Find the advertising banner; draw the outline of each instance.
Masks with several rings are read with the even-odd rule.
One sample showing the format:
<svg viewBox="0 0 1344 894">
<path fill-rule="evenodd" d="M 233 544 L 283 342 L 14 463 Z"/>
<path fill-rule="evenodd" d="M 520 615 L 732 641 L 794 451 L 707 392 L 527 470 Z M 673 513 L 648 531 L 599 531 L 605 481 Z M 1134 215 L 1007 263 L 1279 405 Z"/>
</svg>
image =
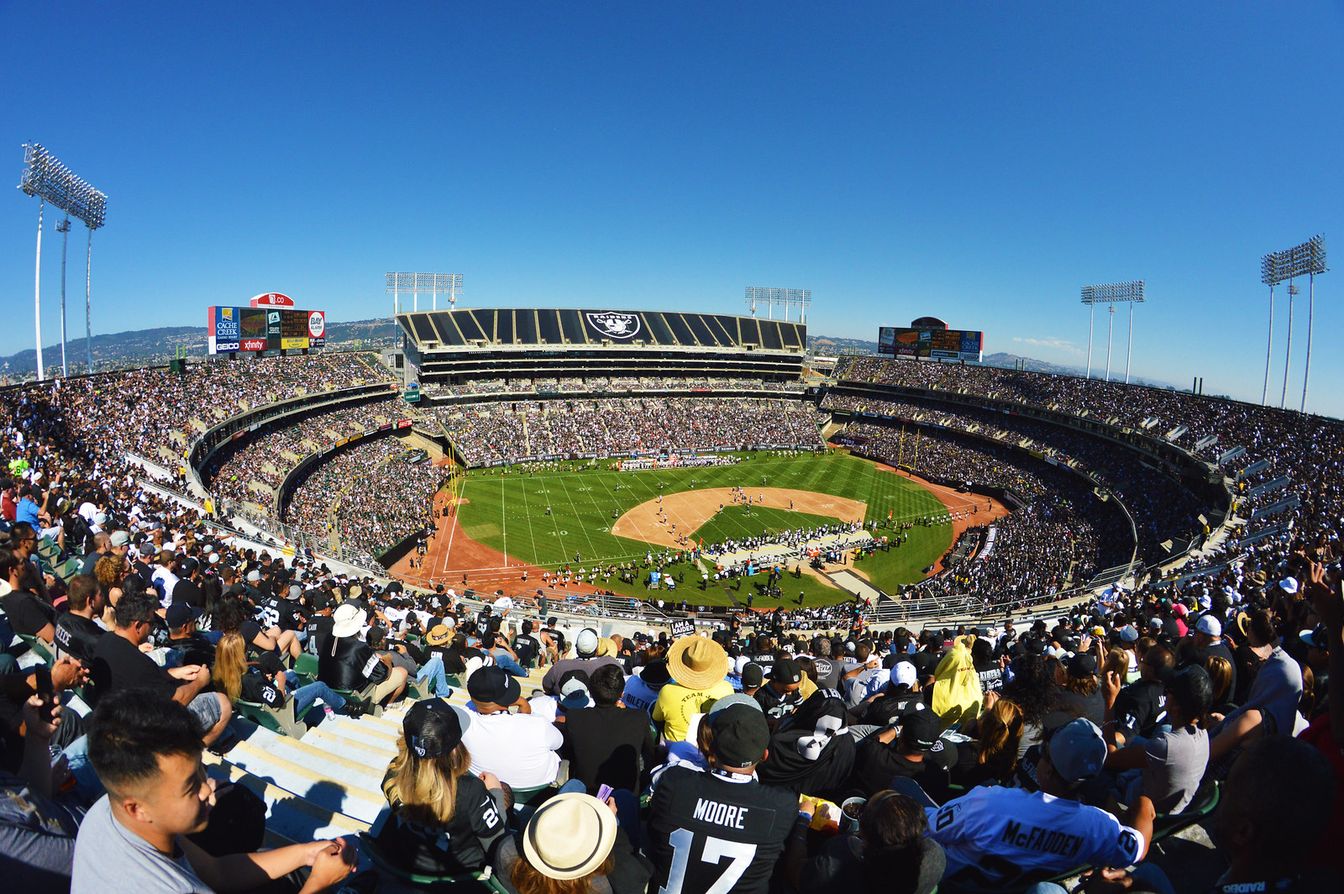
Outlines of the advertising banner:
<svg viewBox="0 0 1344 894">
<path fill-rule="evenodd" d="M 208 311 L 208 340 L 210 353 L 234 352 L 239 350 L 240 324 L 238 309 L 233 307 L 210 307 Z"/>
<path fill-rule="evenodd" d="M 267 311 L 263 309 L 238 309 L 241 318 L 240 327 L 240 350 L 254 352 L 260 352 L 267 349 Z"/>
<path fill-rule="evenodd" d="M 307 330 L 310 347 L 319 347 L 325 345 L 325 313 L 321 311 L 307 311 Z"/>
<path fill-rule="evenodd" d="M 937 359 L 981 361 L 983 346 L 983 335 L 982 331 L 900 327 L 879 327 L 878 352 L 885 355 Z"/>
</svg>

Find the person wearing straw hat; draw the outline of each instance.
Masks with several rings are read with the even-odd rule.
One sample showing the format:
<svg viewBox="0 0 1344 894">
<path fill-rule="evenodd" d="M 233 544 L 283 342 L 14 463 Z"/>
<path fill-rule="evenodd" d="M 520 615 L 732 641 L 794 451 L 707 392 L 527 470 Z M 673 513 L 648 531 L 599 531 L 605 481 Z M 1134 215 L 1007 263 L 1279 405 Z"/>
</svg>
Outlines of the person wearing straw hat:
<svg viewBox="0 0 1344 894">
<path fill-rule="evenodd" d="M 506 805 L 501 782 L 489 771 L 475 776 L 470 770 L 472 757 L 463 743 L 464 731 L 472 724 L 468 713 L 436 697 L 415 703 L 404 717 L 395 757 L 387 768 L 382 787 L 392 811 L 375 838 L 375 845 L 387 860 L 409 872 L 434 875 L 456 875 L 483 870 L 506 833 Z"/>
<path fill-rule="evenodd" d="M 408 675 L 404 668 L 391 666 L 390 659 L 379 657 L 359 636 L 365 627 L 366 613 L 353 603 L 344 602 L 334 612 L 331 636 L 319 655 L 318 679 L 337 690 L 361 691 L 372 685 L 372 700 L 379 705 L 400 696 L 405 687 Z"/>
<path fill-rule="evenodd" d="M 495 878 L 510 894 L 595 894 L 609 891 L 613 894 L 644 894 L 651 875 L 651 867 L 633 848 L 617 822 L 614 798 L 604 803 L 585 793 L 567 791 L 545 802 L 534 814 L 521 834 L 521 851 L 515 839 L 506 839 L 498 849 Z"/>
<path fill-rule="evenodd" d="M 727 676 L 731 661 L 723 647 L 711 639 L 694 635 L 684 637 L 673 643 L 667 654 L 667 667 L 672 680 L 661 688 L 652 712 L 652 720 L 661 725 L 664 741 L 679 742 L 685 740 L 693 717 L 698 714 L 703 714 L 714 701 L 732 694 L 733 690 Z"/>
</svg>

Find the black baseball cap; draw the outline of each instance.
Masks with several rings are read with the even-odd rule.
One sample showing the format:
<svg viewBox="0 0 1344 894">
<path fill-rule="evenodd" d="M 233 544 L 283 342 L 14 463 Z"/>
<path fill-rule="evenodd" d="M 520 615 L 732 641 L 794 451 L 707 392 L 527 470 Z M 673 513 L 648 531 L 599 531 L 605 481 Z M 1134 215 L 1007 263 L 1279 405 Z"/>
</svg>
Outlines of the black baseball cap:
<svg viewBox="0 0 1344 894">
<path fill-rule="evenodd" d="M 753 662 L 749 662 L 743 666 L 741 674 L 741 681 L 744 688 L 758 688 L 763 684 L 764 678 L 764 671 L 760 664 Z"/>
<path fill-rule="evenodd" d="M 166 625 L 170 630 L 179 629 L 200 617 L 202 613 L 197 609 L 187 603 L 174 601 L 166 611 L 165 616 Z"/>
<path fill-rule="evenodd" d="M 793 684 L 801 682 L 802 676 L 802 671 L 797 661 L 790 659 L 779 659 L 772 664 L 769 678 L 773 681 L 788 684 Z"/>
<path fill-rule="evenodd" d="M 521 695 L 521 687 L 517 680 L 499 666 L 484 666 L 475 671 L 468 680 L 467 685 L 468 693 L 473 701 L 490 703 L 500 705 L 511 705 L 517 702 Z"/>
<path fill-rule="evenodd" d="M 665 685 L 670 679 L 670 673 L 665 659 L 660 658 L 645 664 L 640 674 L 641 680 L 653 689 L 658 689 Z"/>
<path fill-rule="evenodd" d="M 763 759 L 769 740 L 769 729 L 764 715 L 760 709 L 743 704 L 734 704 L 705 718 L 710 722 L 713 735 L 713 751 L 723 766 L 735 769 L 743 769 L 755 765 Z"/>
<path fill-rule="evenodd" d="M 449 753 L 461 742 L 464 730 L 470 722 L 469 718 L 438 697 L 415 702 L 403 719 L 403 731 L 408 750 L 421 759 L 440 757 Z"/>
<path fill-rule="evenodd" d="M 932 710 L 924 709 L 915 711 L 901 718 L 901 737 L 907 743 L 923 751 L 931 749 L 937 741 L 940 730 L 940 722 Z"/>
</svg>

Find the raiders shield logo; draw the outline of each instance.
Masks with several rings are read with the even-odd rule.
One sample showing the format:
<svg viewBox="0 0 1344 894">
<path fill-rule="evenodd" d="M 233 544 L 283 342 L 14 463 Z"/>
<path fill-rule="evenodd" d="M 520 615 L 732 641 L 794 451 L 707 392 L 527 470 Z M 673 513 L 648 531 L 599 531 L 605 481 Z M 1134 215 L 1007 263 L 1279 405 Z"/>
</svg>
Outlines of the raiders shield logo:
<svg viewBox="0 0 1344 894">
<path fill-rule="evenodd" d="M 628 339 L 634 337 L 640 330 L 640 319 L 636 314 L 616 312 L 588 312 L 586 316 L 592 327 L 605 336 L 621 339 Z"/>
</svg>

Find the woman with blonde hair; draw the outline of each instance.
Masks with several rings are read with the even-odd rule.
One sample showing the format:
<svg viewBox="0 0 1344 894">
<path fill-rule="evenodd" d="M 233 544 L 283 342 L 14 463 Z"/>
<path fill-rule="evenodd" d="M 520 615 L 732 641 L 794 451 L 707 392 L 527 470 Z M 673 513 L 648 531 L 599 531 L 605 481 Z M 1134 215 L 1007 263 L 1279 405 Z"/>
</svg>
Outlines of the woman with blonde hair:
<svg viewBox="0 0 1344 894">
<path fill-rule="evenodd" d="M 979 785 L 1005 784 L 1011 777 L 1018 763 L 1018 747 L 1024 731 L 1024 715 L 1022 709 L 1010 699 L 1002 698 L 992 692 L 985 695 L 985 706 L 974 724 L 975 740 L 958 746 L 958 763 L 950 769 L 950 782 L 969 788 Z"/>
<path fill-rule="evenodd" d="M 637 854 L 617 822 L 615 800 L 610 798 L 605 804 L 586 793 L 568 792 L 557 795 L 540 806 L 523 831 L 520 845 L 511 838 L 505 840 L 499 850 L 495 865 L 498 871 L 496 879 L 512 894 L 644 894 L 652 874 L 650 864 Z"/>
<path fill-rule="evenodd" d="M 485 869 L 505 835 L 506 802 L 500 781 L 489 772 L 478 777 L 470 773 L 471 756 L 461 738 L 470 721 L 467 714 L 437 697 L 416 702 L 405 715 L 397 756 L 391 761 L 382 785 L 392 813 L 373 842 L 383 858 L 408 872 L 431 875 L 464 875 Z"/>
<path fill-rule="evenodd" d="M 256 663 L 249 662 L 246 655 L 246 647 L 241 635 L 234 631 L 222 635 L 216 646 L 212 674 L 212 682 L 233 701 L 241 699 L 274 708 L 282 708 L 292 696 L 294 700 L 294 717 L 303 723 L 319 700 L 333 711 L 359 716 L 363 711 L 358 705 L 349 702 L 325 683 L 318 681 L 296 687 L 298 677 L 291 671 L 286 671 L 275 653 L 264 653 Z M 319 711 L 312 719 L 319 722 L 323 713 Z"/>
</svg>

